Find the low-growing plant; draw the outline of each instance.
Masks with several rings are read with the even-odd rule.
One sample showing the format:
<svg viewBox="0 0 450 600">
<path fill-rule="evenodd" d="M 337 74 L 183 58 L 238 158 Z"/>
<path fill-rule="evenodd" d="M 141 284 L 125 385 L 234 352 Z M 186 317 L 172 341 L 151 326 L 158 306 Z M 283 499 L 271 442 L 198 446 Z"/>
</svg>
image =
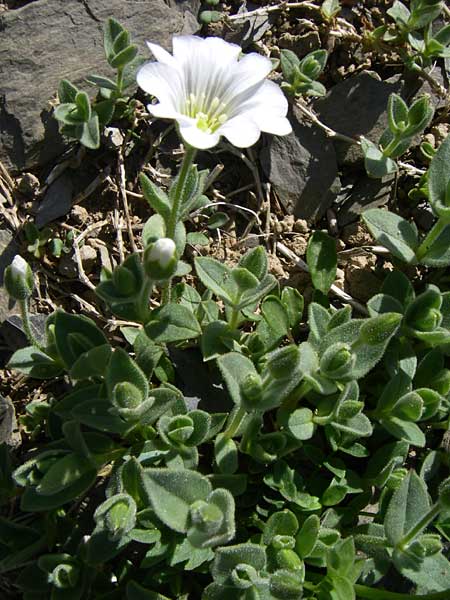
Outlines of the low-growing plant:
<svg viewBox="0 0 450 600">
<path fill-rule="evenodd" d="M 138 56 L 138 47 L 131 43 L 129 32 L 115 19 L 109 18 L 104 29 L 104 48 L 108 65 L 115 70 L 115 80 L 108 77 L 97 75 L 91 75 L 86 78 L 87 83 L 96 86 L 98 90 L 97 96 L 92 102 L 87 92 L 83 91 L 66 79 L 61 80 L 58 90 L 58 97 L 60 104 L 56 107 L 54 115 L 61 125 L 61 133 L 70 138 L 76 139 L 84 146 L 91 149 L 99 149 L 103 129 L 112 119 L 131 118 L 134 113 L 135 103 L 129 96 L 131 86 L 135 85 L 135 77 L 137 69 L 144 60 Z"/>
<path fill-rule="evenodd" d="M 192 268 L 182 260 L 187 237 L 184 221 L 189 213 L 204 204 L 206 174 L 194 164 L 196 148 L 214 147 L 222 135 L 244 147 L 253 144 L 262 130 L 280 134 L 291 131 L 286 119 L 287 104 L 279 88 L 265 82 L 271 61 L 251 54 L 240 60 L 222 40 L 190 38 L 174 41 L 174 58 L 157 46 L 149 45 L 160 62 L 147 64 L 138 72 L 138 84 L 159 101 L 148 106 L 151 113 L 176 120 L 186 148 L 180 171 L 167 194 L 143 174 L 140 179 L 143 193 L 154 212 L 142 230 L 143 252 L 132 254 L 111 271 L 104 270 L 95 293 L 112 313 L 129 324 L 122 326 L 123 341 L 109 336 L 90 318 L 58 310 L 47 317 L 44 341 L 37 340 L 30 325 L 28 304 L 34 288 L 32 269 L 19 255 L 5 271 L 5 285 L 12 299 L 18 301 L 30 345 L 15 352 L 8 366 L 34 379 L 60 380 L 59 391 L 42 406 L 30 405 L 22 422 L 33 437 L 33 445 L 19 462 L 1 445 L 0 500 L 10 504 L 9 516 L 0 519 L 0 574 L 18 573 L 15 583 L 26 600 L 100 598 L 164 600 L 169 598 L 350 600 L 358 598 L 402 600 L 412 595 L 395 592 L 396 582 L 407 580 L 423 600 L 445 600 L 450 592 L 450 566 L 444 548 L 449 538 L 450 485 L 447 453 L 440 445 L 449 425 L 450 372 L 445 363 L 450 352 L 449 293 L 432 284 L 418 293 L 400 272 L 394 271 L 368 305 L 368 317 L 357 318 L 349 306 L 324 306 L 336 272 L 336 254 L 326 233 L 314 232 L 306 256 L 317 295 L 305 310 L 303 297 L 294 287 L 281 287 L 268 268 L 268 257 L 261 245 L 248 251 L 233 266 L 205 255 L 194 258 L 195 287 L 177 279 Z M 160 91 L 171 85 L 170 58 L 189 73 L 200 84 L 184 98 L 185 115 L 173 110 L 173 96 Z M 198 398 L 184 397 L 179 358 L 189 356 L 199 382 Z M 441 147 L 430 165 L 430 199 L 442 201 L 443 180 Z M 253 63 L 265 74 L 251 84 L 252 106 L 246 105 L 245 86 Z M 217 48 L 230 53 L 228 71 L 217 70 L 212 56 Z M 207 94 L 211 80 L 223 95 Z M 148 301 L 160 291 L 160 306 Z M 270 105 L 263 100 L 269 86 L 272 93 Z"/>
</svg>

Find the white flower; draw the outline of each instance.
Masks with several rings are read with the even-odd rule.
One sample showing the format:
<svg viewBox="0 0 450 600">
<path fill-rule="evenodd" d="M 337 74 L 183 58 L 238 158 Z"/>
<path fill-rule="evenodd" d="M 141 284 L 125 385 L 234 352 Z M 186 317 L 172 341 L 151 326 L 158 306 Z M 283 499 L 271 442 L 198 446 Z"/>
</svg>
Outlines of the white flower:
<svg viewBox="0 0 450 600">
<path fill-rule="evenodd" d="M 258 140 L 262 131 L 278 135 L 287 135 L 293 130 L 286 117 L 288 106 L 287 100 L 278 85 L 266 79 L 273 66 L 269 59 L 255 53 L 246 54 L 239 60 L 241 48 L 216 37 L 202 38 L 194 36 L 179 36 L 173 38 L 173 56 L 157 44 L 147 43 L 157 61 L 144 64 L 138 71 L 137 82 L 143 90 L 157 98 L 158 103 L 149 105 L 149 110 L 154 116 L 176 120 L 182 137 L 187 143 L 196 148 L 205 149 L 216 145 L 223 134 L 236 147 L 249 147 Z"/>
<path fill-rule="evenodd" d="M 29 267 L 28 263 L 19 255 L 16 255 L 13 260 L 11 264 L 11 269 L 13 274 L 17 276 L 26 276 L 27 274 L 27 270 Z"/>
<path fill-rule="evenodd" d="M 173 240 L 169 238 L 160 238 L 153 244 L 148 255 L 148 260 L 151 262 L 156 262 L 163 268 L 167 267 L 168 264 L 174 259 L 176 251 L 176 246 Z"/>
</svg>

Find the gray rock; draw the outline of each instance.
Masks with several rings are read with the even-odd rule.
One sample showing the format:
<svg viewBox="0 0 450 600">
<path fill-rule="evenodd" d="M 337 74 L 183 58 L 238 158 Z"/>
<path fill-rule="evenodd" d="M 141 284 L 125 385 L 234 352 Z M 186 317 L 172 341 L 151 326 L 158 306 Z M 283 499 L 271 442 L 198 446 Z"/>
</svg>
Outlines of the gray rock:
<svg viewBox="0 0 450 600">
<path fill-rule="evenodd" d="M 4 322 L 12 313 L 17 312 L 14 308 L 14 302 L 11 301 L 8 294 L 3 286 L 3 274 L 5 269 L 12 261 L 14 257 L 18 252 L 18 247 L 13 238 L 13 235 L 8 231 L 4 229 L 0 229 L 0 323 Z"/>
<path fill-rule="evenodd" d="M 224 23 L 223 29 L 220 33 L 225 40 L 240 45 L 244 48 L 257 41 L 259 41 L 270 28 L 275 18 L 270 14 L 257 15 Z M 253 2 L 247 2 L 244 0 L 243 4 L 241 5 L 237 14 L 252 11 L 261 7 Z"/>
<path fill-rule="evenodd" d="M 59 155 L 64 147 L 64 142 L 58 132 L 58 124 L 52 116 L 52 107 L 59 82 L 62 78 L 68 78 L 76 84 L 81 84 L 85 76 L 92 73 L 109 75 L 111 71 L 104 57 L 102 34 L 102 27 L 108 17 L 115 16 L 130 32 L 133 40 L 138 44 L 143 55 L 150 56 L 144 42 L 149 39 L 170 49 L 172 35 L 194 32 L 198 27 L 196 16 L 200 0 L 145 0 L 37 0 L 21 8 L 0 13 L 0 28 L 2 40 L 0 57 L 0 159 L 9 170 L 15 171 L 44 164 Z M 84 84 L 84 89 L 88 90 L 90 86 Z"/>
<path fill-rule="evenodd" d="M 35 222 L 37 227 L 40 228 L 46 225 L 56 219 L 67 214 L 72 209 L 73 185 L 73 181 L 71 175 L 67 172 L 65 172 L 49 186 L 38 208 Z"/>
<path fill-rule="evenodd" d="M 293 133 L 287 136 L 271 136 L 267 144 L 262 150 L 260 158 L 263 169 L 287 212 L 310 222 L 319 220 L 331 205 L 339 192 L 340 186 L 335 151 L 333 145 L 322 131 L 318 128 L 302 122 L 299 113 L 295 110 L 289 117 L 293 128 Z"/>
<path fill-rule="evenodd" d="M 350 190 L 344 197 L 337 213 L 338 222 L 340 226 L 344 226 L 358 219 L 363 212 L 371 208 L 378 208 L 388 203 L 394 182 L 395 177 L 391 175 L 381 179 L 373 179 L 363 175 L 357 178 L 353 185 L 349 186 Z"/>
<path fill-rule="evenodd" d="M 314 107 L 320 118 L 324 123 L 338 132 L 353 137 L 363 135 L 374 142 L 378 141 L 387 125 L 387 102 L 391 93 L 399 93 L 402 88 L 402 84 L 398 78 L 390 83 L 382 81 L 368 73 L 362 73 L 339 83 L 332 88 L 325 97 L 316 101 Z M 336 152 L 339 165 L 358 167 L 362 164 L 363 159 L 362 150 L 358 146 L 339 141 L 335 141 Z"/>
</svg>

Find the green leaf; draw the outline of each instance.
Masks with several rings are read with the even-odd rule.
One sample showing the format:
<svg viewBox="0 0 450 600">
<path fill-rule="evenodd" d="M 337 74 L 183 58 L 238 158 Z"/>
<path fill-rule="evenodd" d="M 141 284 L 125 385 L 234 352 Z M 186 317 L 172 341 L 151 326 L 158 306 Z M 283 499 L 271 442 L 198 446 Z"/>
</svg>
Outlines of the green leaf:
<svg viewBox="0 0 450 600">
<path fill-rule="evenodd" d="M 389 126 L 391 130 L 394 134 L 401 130 L 401 126 L 405 127 L 407 123 L 408 119 L 408 106 L 400 96 L 396 94 L 391 94 L 389 97 L 387 110 Z"/>
<path fill-rule="evenodd" d="M 103 344 L 105 345 L 95 347 L 80 355 L 73 365 L 70 371 L 70 377 L 75 380 L 80 379 L 88 379 L 94 377 L 103 376 L 112 353 L 112 347 L 108 344 Z"/>
<path fill-rule="evenodd" d="M 291 287 L 284 287 L 281 294 L 281 300 L 285 308 L 288 315 L 290 329 L 296 327 L 301 321 L 303 315 L 304 305 L 304 299 L 302 295 L 295 289 Z"/>
<path fill-rule="evenodd" d="M 139 179 L 144 196 L 151 207 L 154 211 L 162 216 L 167 223 L 171 213 L 171 206 L 169 198 L 165 192 L 161 188 L 157 186 L 143 173 L 140 173 Z"/>
<path fill-rule="evenodd" d="M 383 426 L 391 435 L 400 440 L 403 440 L 415 446 L 423 448 L 426 444 L 426 439 L 424 434 L 418 425 L 414 423 L 405 421 L 393 416 L 382 420 L 380 422 Z"/>
<path fill-rule="evenodd" d="M 142 402 L 148 398 L 149 388 L 148 379 L 140 368 L 124 349 L 116 347 L 112 355 L 105 376 L 105 381 L 109 396 L 111 397 L 117 385 L 125 382 L 130 383 L 140 392 Z"/>
<path fill-rule="evenodd" d="M 299 525 L 295 514 L 289 510 L 285 509 L 285 510 L 278 512 L 272 514 L 269 518 L 265 525 L 263 533 L 263 541 L 266 545 L 270 545 L 275 537 L 276 536 L 288 536 L 293 537 L 297 533 Z"/>
<path fill-rule="evenodd" d="M 238 309 L 241 310 L 250 305 L 254 304 L 269 293 L 277 284 L 277 281 L 273 275 L 267 274 L 259 283 L 257 287 L 249 289 L 245 292 L 242 295 L 237 306 Z"/>
<path fill-rule="evenodd" d="M 390 212 L 380 209 L 370 209 L 363 213 L 363 219 L 369 230 L 376 240 L 381 244 L 387 247 L 392 254 L 405 262 L 412 264 L 416 263 L 415 251 L 418 247 L 418 233 L 415 224 L 407 221 L 401 217 Z"/>
<path fill-rule="evenodd" d="M 94 75 L 90 75 L 85 78 L 86 82 L 90 83 L 99 87 L 111 90 L 116 90 L 117 86 L 115 82 L 108 78 L 103 76 Z"/>
<path fill-rule="evenodd" d="M 361 148 L 363 152 L 365 161 L 365 166 L 368 176 L 375 178 L 382 178 L 397 171 L 397 164 L 390 158 L 385 156 L 378 146 L 369 140 L 361 136 Z"/>
<path fill-rule="evenodd" d="M 155 342 L 160 343 L 171 343 L 196 338 L 203 333 L 197 319 L 191 310 L 187 307 L 180 304 L 168 303 L 152 312 L 151 321 L 146 324 L 145 331 L 149 338 Z"/>
<path fill-rule="evenodd" d="M 85 146 L 90 149 L 96 149 L 100 147 L 100 139 L 99 118 L 98 114 L 94 113 L 90 119 L 90 120 L 83 124 L 82 134 L 80 138 L 80 142 Z"/>
<path fill-rule="evenodd" d="M 296 542 L 295 549 L 301 558 L 305 558 L 309 556 L 313 550 L 319 535 L 320 525 L 320 521 L 317 515 L 311 515 L 305 520 L 296 537 Z"/>
<path fill-rule="evenodd" d="M 121 33 L 125 31 L 124 27 L 115 19 L 111 17 L 109 17 L 106 22 L 104 28 L 104 48 L 106 57 L 109 58 L 113 53 L 113 49 L 114 43 L 116 39 Z"/>
<path fill-rule="evenodd" d="M 205 500 L 212 490 L 209 480 L 198 473 L 187 469 L 178 471 L 160 468 L 150 468 L 144 470 L 144 485 L 153 509 L 160 520 L 171 529 L 182 533 L 187 531 L 189 524 L 190 506 L 198 500 Z"/>
<path fill-rule="evenodd" d="M 335 240 L 324 231 L 316 230 L 309 239 L 307 250 L 307 262 L 314 287 L 324 294 L 327 294 L 336 277 L 337 263 L 337 253 Z"/>
<path fill-rule="evenodd" d="M 41 480 L 36 489 L 37 493 L 44 496 L 50 496 L 58 493 L 71 486 L 83 477 L 88 476 L 96 475 L 96 471 L 93 467 L 91 462 L 85 458 L 71 453 L 60 459 L 49 468 Z"/>
<path fill-rule="evenodd" d="M 78 111 L 83 121 L 89 121 L 91 117 L 91 109 L 89 97 L 87 93 L 80 90 L 76 95 L 75 100 L 75 104 L 77 105 Z"/>
<path fill-rule="evenodd" d="M 247 251 L 241 258 L 238 263 L 239 267 L 245 268 L 253 274 L 260 281 L 267 275 L 268 267 L 268 263 L 267 254 L 262 246 L 258 246 Z"/>
<path fill-rule="evenodd" d="M 109 60 L 109 64 L 114 68 L 122 68 L 128 63 L 133 61 L 137 55 L 138 51 L 138 47 L 135 45 L 130 45 L 116 54 Z"/>
<path fill-rule="evenodd" d="M 231 438 L 227 438 L 224 434 L 219 434 L 216 438 L 214 444 L 215 462 L 220 473 L 225 474 L 232 474 L 236 472 L 238 468 L 238 455 L 236 443 Z"/>
<path fill-rule="evenodd" d="M 224 264 L 210 257 L 197 257 L 195 260 L 195 266 L 197 275 L 203 284 L 215 294 L 229 304 L 233 304 L 234 299 L 237 291 L 237 287 L 231 276 L 231 269 Z"/>
<path fill-rule="evenodd" d="M 299 71 L 299 67 L 300 61 L 296 54 L 291 51 L 286 49 L 282 49 L 280 55 L 280 59 L 283 76 L 287 82 L 292 84 L 295 80 L 296 76 Z"/>
<path fill-rule="evenodd" d="M 217 363 L 224 379 L 231 397 L 236 406 L 241 406 L 243 402 L 242 391 L 241 392 L 242 385 L 248 376 L 257 376 L 257 372 L 251 360 L 239 353 L 235 352 L 230 352 L 230 353 L 223 355 L 218 358 Z"/>
<path fill-rule="evenodd" d="M 429 201 L 434 211 L 437 215 L 450 213 L 450 175 L 448 171 L 448 166 L 450 163 L 450 135 L 448 135 L 439 147 L 431 162 L 428 172 L 428 183 Z"/>
<path fill-rule="evenodd" d="M 69 81 L 63 78 L 60 82 L 58 89 L 58 97 L 61 104 L 75 103 L 75 99 L 78 92 L 78 88 Z"/>
<path fill-rule="evenodd" d="M 90 318 L 79 315 L 72 315 L 63 311 L 59 310 L 55 312 L 54 321 L 54 330 L 56 346 L 59 354 L 66 366 L 70 369 L 81 354 L 97 346 L 106 345 L 108 341 L 102 332 Z"/>
<path fill-rule="evenodd" d="M 229 218 L 227 214 L 223 212 L 218 211 L 209 217 L 206 225 L 208 229 L 212 230 L 215 229 L 220 228 L 227 224 L 229 220 Z"/>
<path fill-rule="evenodd" d="M 426 485 L 420 477 L 413 471 L 409 471 L 407 476 L 403 480 L 402 484 L 394 493 L 390 501 L 387 509 L 384 523 L 386 536 L 390 544 L 393 546 L 397 545 L 403 538 L 422 518 L 428 512 L 430 505 Z"/>
<path fill-rule="evenodd" d="M 333 19 L 341 10 L 341 8 L 339 0 L 324 0 L 321 6 L 321 12 L 326 19 L 329 20 Z"/>
<path fill-rule="evenodd" d="M 447 224 L 438 236 L 436 237 L 428 248 L 426 254 L 421 257 L 420 260 L 421 264 L 435 268 L 441 268 L 450 265 L 450 224 Z"/>
<path fill-rule="evenodd" d="M 10 359 L 8 363 L 8 367 L 19 371 L 24 374 L 37 379 L 51 379 L 57 377 L 62 374 L 62 367 L 49 356 L 33 346 L 30 346 L 16 351 Z"/>
<path fill-rule="evenodd" d="M 297 440 L 307 440 L 312 437 L 315 429 L 313 418 L 313 414 L 311 410 L 307 408 L 300 408 L 292 412 L 288 419 L 287 428 L 290 434 Z"/>
<path fill-rule="evenodd" d="M 94 110 L 97 115 L 99 120 L 99 124 L 104 125 L 108 124 L 111 120 L 113 116 L 115 108 L 115 102 L 112 100 L 102 100 L 104 101 L 97 102 L 94 107 Z"/>
<path fill-rule="evenodd" d="M 215 551 L 215 556 L 211 571 L 214 581 L 223 585 L 228 585 L 234 588 L 234 585 L 232 576 L 235 568 L 239 565 L 248 565 L 254 568 L 256 572 L 262 571 L 266 565 L 266 554 L 264 546 L 250 543 L 236 545 L 219 548 Z"/>
</svg>

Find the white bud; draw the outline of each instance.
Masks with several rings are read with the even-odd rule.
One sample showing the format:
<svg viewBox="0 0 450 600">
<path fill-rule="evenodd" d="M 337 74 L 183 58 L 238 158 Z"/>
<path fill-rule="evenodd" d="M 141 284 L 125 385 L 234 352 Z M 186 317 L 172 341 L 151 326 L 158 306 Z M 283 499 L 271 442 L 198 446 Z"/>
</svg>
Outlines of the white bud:
<svg viewBox="0 0 450 600">
<path fill-rule="evenodd" d="M 16 255 L 10 265 L 5 269 L 4 276 L 4 286 L 11 297 L 16 300 L 22 301 L 31 296 L 34 287 L 33 276 L 31 269 L 27 262 L 19 255 Z"/>
<path fill-rule="evenodd" d="M 156 280 L 163 280 L 171 277 L 175 273 L 177 263 L 176 246 L 173 240 L 169 238 L 161 238 L 152 244 L 146 249 L 144 257 L 144 262 L 147 273 L 150 278 Z"/>
<path fill-rule="evenodd" d="M 14 275 L 23 276 L 27 275 L 27 270 L 28 264 L 20 255 L 16 255 L 13 260 L 11 264 L 11 268 Z"/>
<path fill-rule="evenodd" d="M 148 260 L 152 262 L 158 262 L 161 267 L 165 268 L 170 262 L 174 258 L 176 250 L 176 246 L 173 240 L 169 238 L 161 238 L 154 243 L 152 247 L 148 256 Z"/>
</svg>

